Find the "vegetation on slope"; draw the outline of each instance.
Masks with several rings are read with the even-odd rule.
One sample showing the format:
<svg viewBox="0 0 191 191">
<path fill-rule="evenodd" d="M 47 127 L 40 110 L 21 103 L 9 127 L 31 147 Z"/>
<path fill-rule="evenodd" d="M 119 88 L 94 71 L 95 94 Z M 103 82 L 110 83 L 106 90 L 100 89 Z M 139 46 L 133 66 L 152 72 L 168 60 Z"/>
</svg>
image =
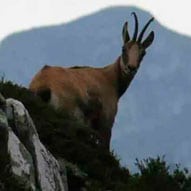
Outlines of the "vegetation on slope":
<svg viewBox="0 0 191 191">
<path fill-rule="evenodd" d="M 14 98 L 20 100 L 28 110 L 35 124 L 41 140 L 57 159 L 61 158 L 66 160 L 65 163 L 67 167 L 67 172 L 69 187 L 69 191 L 77 191 L 85 188 L 89 191 L 102 191 L 106 190 L 119 191 L 179 191 L 191 191 L 191 177 L 186 169 L 182 170 L 178 166 L 171 172 L 163 157 L 158 157 L 155 159 L 150 158 L 142 161 L 136 160 L 136 164 L 140 173 L 130 174 L 127 168 L 121 166 L 118 158 L 114 154 L 101 147 L 96 132 L 73 118 L 63 111 L 56 111 L 26 89 L 10 82 L 5 82 L 2 80 L 0 84 L 0 91 L 5 98 Z"/>
</svg>

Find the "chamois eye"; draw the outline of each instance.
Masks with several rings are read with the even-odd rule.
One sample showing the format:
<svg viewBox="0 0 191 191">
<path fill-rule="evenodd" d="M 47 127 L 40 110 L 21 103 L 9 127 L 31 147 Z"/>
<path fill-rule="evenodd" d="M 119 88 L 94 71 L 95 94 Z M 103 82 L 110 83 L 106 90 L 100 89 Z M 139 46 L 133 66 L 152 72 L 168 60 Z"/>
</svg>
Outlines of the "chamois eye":
<svg viewBox="0 0 191 191">
<path fill-rule="evenodd" d="M 146 54 L 145 50 L 143 50 L 140 52 L 140 56 L 141 58 L 144 57 L 145 53 Z"/>
<path fill-rule="evenodd" d="M 122 48 L 122 49 L 123 54 L 126 50 L 126 47 L 124 45 Z"/>
<path fill-rule="evenodd" d="M 143 58 L 146 53 L 145 50 L 141 50 L 143 51 L 140 51 L 139 58 L 139 62 L 141 62 Z"/>
</svg>

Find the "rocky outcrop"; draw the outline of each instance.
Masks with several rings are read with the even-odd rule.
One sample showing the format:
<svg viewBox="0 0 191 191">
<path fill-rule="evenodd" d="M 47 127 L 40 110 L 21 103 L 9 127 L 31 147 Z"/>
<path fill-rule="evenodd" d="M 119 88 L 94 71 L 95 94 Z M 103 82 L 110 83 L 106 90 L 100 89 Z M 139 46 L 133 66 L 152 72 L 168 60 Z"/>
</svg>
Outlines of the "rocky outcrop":
<svg viewBox="0 0 191 191">
<path fill-rule="evenodd" d="M 22 103 L 16 100 L 10 98 L 6 100 L 0 95 L 0 160 L 0 190 L 16 190 L 30 190 L 35 191 L 39 190 L 44 191 L 68 191 L 67 182 L 65 168 L 63 164 L 59 165 L 58 161 L 54 157 L 45 147 L 40 140 L 34 124 L 28 112 L 25 108 Z"/>
</svg>

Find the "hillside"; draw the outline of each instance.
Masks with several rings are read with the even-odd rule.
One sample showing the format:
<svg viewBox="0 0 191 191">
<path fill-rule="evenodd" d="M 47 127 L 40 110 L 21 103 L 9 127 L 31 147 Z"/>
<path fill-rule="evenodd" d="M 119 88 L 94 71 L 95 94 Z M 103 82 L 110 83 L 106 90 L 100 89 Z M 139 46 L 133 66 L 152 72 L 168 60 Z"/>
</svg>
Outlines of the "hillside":
<svg viewBox="0 0 191 191">
<path fill-rule="evenodd" d="M 191 189 L 191 176 L 187 169 L 183 169 L 179 164 L 173 170 L 168 164 L 163 157 L 150 158 L 143 160 L 135 160 L 136 166 L 138 170 L 137 174 L 130 173 L 128 169 L 120 165 L 118 157 L 101 146 L 99 143 L 95 130 L 89 128 L 78 121 L 71 118 L 64 111 L 60 112 L 56 111 L 26 89 L 10 82 L 6 82 L 0 81 L 0 140 L 1 144 L 0 151 L 0 191 L 25 191 L 38 190 L 45 191 L 49 190 L 54 191 L 56 190 L 61 191 L 104 191 L 108 190 L 117 191 L 188 191 Z M 131 154 L 130 150 L 127 154 Z"/>
</svg>

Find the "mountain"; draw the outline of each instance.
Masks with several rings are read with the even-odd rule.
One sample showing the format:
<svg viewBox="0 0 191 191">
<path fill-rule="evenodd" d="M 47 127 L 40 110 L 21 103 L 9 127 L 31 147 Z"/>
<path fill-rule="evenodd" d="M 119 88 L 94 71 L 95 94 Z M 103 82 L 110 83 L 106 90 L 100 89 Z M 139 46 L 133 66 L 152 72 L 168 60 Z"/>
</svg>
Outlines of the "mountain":
<svg viewBox="0 0 191 191">
<path fill-rule="evenodd" d="M 112 140 L 112 149 L 118 154 L 121 159 L 122 164 L 127 165 L 134 171 L 134 167 L 135 157 L 140 159 L 160 155 L 165 155 L 167 160 L 171 163 L 181 163 L 188 168 L 191 167 L 190 157 L 191 143 L 190 135 L 191 133 L 190 124 L 191 102 L 190 96 L 191 92 L 191 77 L 188 72 L 191 71 L 191 64 L 188 63 L 191 58 L 189 51 L 191 48 L 191 38 L 187 36 L 181 35 L 166 28 L 155 20 L 149 28 L 155 31 L 155 39 L 153 44 L 148 50 L 137 75 L 129 88 L 120 101 L 118 112 L 113 129 Z M 102 66 L 112 63 L 120 53 L 122 44 L 121 33 L 123 23 L 128 20 L 131 35 L 134 28 L 134 21 L 131 12 L 134 11 L 139 15 L 140 29 L 151 16 L 149 13 L 134 7 L 111 7 L 113 8 L 104 9 L 94 14 L 87 16 L 66 24 L 54 26 L 37 28 L 10 35 L 1 42 L 0 47 L 0 72 L 7 79 L 12 80 L 17 83 L 27 86 L 35 73 L 45 64 L 65 66 L 81 65 Z"/>
</svg>

